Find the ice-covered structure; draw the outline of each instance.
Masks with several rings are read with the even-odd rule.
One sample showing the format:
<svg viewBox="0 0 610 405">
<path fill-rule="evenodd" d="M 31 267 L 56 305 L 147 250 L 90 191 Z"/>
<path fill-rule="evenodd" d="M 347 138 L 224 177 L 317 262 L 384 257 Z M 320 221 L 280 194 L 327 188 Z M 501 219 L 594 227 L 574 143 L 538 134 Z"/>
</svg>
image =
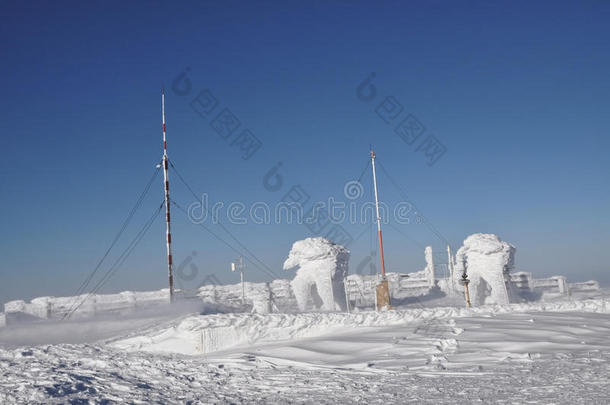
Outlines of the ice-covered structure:
<svg viewBox="0 0 610 405">
<path fill-rule="evenodd" d="M 242 298 L 242 293 L 241 284 L 229 284 L 225 285 L 215 284 L 205 285 L 200 287 L 197 292 L 197 296 L 203 301 L 207 310 L 211 311 L 228 312 L 241 312 L 248 311 L 260 314 L 274 312 L 292 312 L 296 311 L 297 305 L 290 284 L 289 280 L 281 279 L 261 283 L 245 282 L 245 302 Z"/>
<path fill-rule="evenodd" d="M 512 245 L 501 240 L 497 235 L 491 234 L 476 233 L 467 237 L 464 241 L 463 246 L 457 251 L 455 261 L 454 285 L 459 285 L 458 281 L 461 277 L 465 268 L 470 281 L 469 288 L 472 305 L 493 304 L 506 304 L 516 300 L 518 296 L 510 280 L 509 272 L 514 268 L 514 260 L 516 248 Z"/>
<path fill-rule="evenodd" d="M 398 303 L 421 298 L 425 296 L 430 296 L 431 292 L 436 286 L 438 281 L 435 277 L 433 253 L 432 247 L 428 246 L 424 251 L 425 261 L 426 265 L 421 271 L 406 273 L 390 272 L 386 273 L 390 291 L 390 296 L 394 303 Z M 350 307 L 375 307 L 375 295 L 376 287 L 380 280 L 380 274 L 367 275 L 365 274 L 349 274 L 346 279 L 346 294 L 350 303 Z"/>
<path fill-rule="evenodd" d="M 291 281 L 291 286 L 300 310 L 305 311 L 311 302 L 314 308 L 330 311 L 346 309 L 346 302 L 344 284 L 344 279 L 348 274 L 349 250 L 322 237 L 315 238 L 308 238 L 294 243 L 288 257 L 283 266 L 285 270 L 298 267 L 296 277 Z"/>
<path fill-rule="evenodd" d="M 429 288 L 434 287 L 435 283 L 434 267 L 433 252 L 431 246 L 427 246 L 424 251 L 425 256 L 426 266 L 423 271 L 426 280 L 428 280 L 428 284 Z"/>
<path fill-rule="evenodd" d="M 115 294 L 84 294 L 79 296 L 63 297 L 37 297 L 28 302 L 21 300 L 10 301 L 4 304 L 5 317 L 5 323 L 26 319 L 61 319 L 68 314 L 73 314 L 74 318 L 88 317 L 100 314 L 107 314 L 112 313 L 117 314 L 132 311 L 138 308 L 147 308 L 165 304 L 169 302 L 169 289 L 138 292 L 126 291 Z"/>
<path fill-rule="evenodd" d="M 312 309 L 332 311 L 347 309 L 346 300 L 350 301 L 350 308 L 370 308 L 375 306 L 375 289 L 381 278 L 378 274 L 347 274 L 350 251 L 323 238 L 309 238 L 294 243 L 283 269 L 299 268 L 293 280 L 281 279 L 258 283 L 246 282 L 244 300 L 241 284 L 224 285 L 219 282 L 200 286 L 196 291 L 176 290 L 176 298 L 184 302 L 202 302 L 205 313 L 231 312 L 288 313 Z M 564 276 L 554 276 L 540 279 L 534 278 L 532 273 L 514 271 L 515 247 L 493 234 L 478 233 L 467 237 L 454 258 L 449 247 L 446 273 L 449 277 L 436 278 L 433 252 L 431 247 L 425 247 L 425 269 L 416 272 L 402 273 L 390 272 L 386 273 L 393 305 L 401 306 L 449 296 L 448 305 L 455 305 L 455 297 L 464 297 L 464 290 L 459 281 L 465 267 L 468 273 L 471 302 L 475 305 L 508 303 L 523 300 L 537 300 L 565 295 L 594 293 L 600 289 L 599 283 L 595 281 L 568 283 Z M 126 291 L 116 294 L 88 294 L 70 297 L 38 297 L 29 301 L 17 300 L 4 303 L 4 312 L 0 312 L 0 328 L 13 323 L 35 321 L 42 319 L 61 319 L 73 309 L 75 303 L 84 302 L 73 312 L 73 318 L 83 318 L 108 314 L 127 314 L 139 310 L 163 305 L 169 303 L 169 289 L 140 292 Z"/>
</svg>

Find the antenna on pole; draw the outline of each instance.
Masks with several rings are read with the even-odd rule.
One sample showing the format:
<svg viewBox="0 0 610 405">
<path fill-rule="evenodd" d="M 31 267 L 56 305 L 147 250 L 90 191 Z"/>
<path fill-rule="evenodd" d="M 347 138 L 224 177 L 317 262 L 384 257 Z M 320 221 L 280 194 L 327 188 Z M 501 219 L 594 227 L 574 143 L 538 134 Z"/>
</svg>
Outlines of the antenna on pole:
<svg viewBox="0 0 610 405">
<path fill-rule="evenodd" d="M 458 281 L 464 286 L 464 296 L 467 308 L 471 308 L 471 304 L 469 292 L 469 287 L 468 287 L 470 280 L 468 279 L 467 268 L 467 263 L 468 262 L 464 261 L 462 278 Z"/>
<path fill-rule="evenodd" d="M 171 241 L 170 210 L 169 182 L 168 167 L 168 159 L 167 150 L 166 133 L 165 110 L 165 99 L 164 88 L 162 88 L 162 123 L 163 145 L 163 158 L 164 184 L 164 202 L 166 210 L 166 241 L 168 265 L 169 292 L 170 296 L 170 302 L 174 303 L 174 289 L 172 264 Z"/>
<path fill-rule="evenodd" d="M 388 282 L 386 278 L 384 257 L 382 233 L 381 230 L 381 220 L 379 206 L 377 183 L 375 160 L 376 156 L 372 148 L 371 148 L 370 152 L 372 167 L 374 192 L 376 212 L 376 218 L 380 251 L 381 273 L 381 281 L 376 288 L 376 306 L 378 310 L 390 307 L 390 300 Z"/>
</svg>

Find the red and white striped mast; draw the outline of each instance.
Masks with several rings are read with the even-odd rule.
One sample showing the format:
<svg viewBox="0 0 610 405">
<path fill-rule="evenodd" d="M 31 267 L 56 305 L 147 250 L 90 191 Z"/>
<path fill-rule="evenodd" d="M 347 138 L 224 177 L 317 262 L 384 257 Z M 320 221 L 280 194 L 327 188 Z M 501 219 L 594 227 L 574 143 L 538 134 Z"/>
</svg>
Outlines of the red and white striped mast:
<svg viewBox="0 0 610 405">
<path fill-rule="evenodd" d="M 381 281 L 376 290 L 376 297 L 377 309 L 389 308 L 390 302 L 388 283 L 386 277 L 384 257 L 382 233 L 381 230 L 381 220 L 379 206 L 377 183 L 375 160 L 376 156 L 373 150 L 371 149 L 370 153 L 372 165 L 373 179 L 376 214 L 380 252 L 381 276 Z"/>
<path fill-rule="evenodd" d="M 386 276 L 385 271 L 385 266 L 384 257 L 382 236 L 381 227 L 381 221 L 379 207 L 378 195 L 377 182 L 375 160 L 376 156 L 373 150 L 370 151 L 371 158 L 373 175 L 374 191 L 375 202 L 376 212 L 376 217 L 378 232 L 378 236 L 380 249 L 381 271 L 382 278 L 385 279 Z"/>
<path fill-rule="evenodd" d="M 174 302 L 174 289 L 172 264 L 171 241 L 170 210 L 169 184 L 168 165 L 167 145 L 166 138 L 165 108 L 164 95 L 164 89 L 162 89 L 162 121 L 163 143 L 163 158 L 164 182 L 164 200 L 166 211 L 166 244 L 167 250 L 168 270 L 169 284 L 170 302 Z"/>
</svg>

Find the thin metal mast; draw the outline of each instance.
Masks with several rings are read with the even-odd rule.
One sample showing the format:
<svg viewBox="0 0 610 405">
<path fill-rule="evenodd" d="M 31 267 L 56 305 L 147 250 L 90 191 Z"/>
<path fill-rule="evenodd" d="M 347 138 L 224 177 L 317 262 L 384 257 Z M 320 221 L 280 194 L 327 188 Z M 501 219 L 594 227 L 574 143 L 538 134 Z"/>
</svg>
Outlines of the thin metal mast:
<svg viewBox="0 0 610 405">
<path fill-rule="evenodd" d="M 245 291 L 244 274 L 245 264 L 241 255 L 236 262 L 232 262 L 231 265 L 231 271 L 233 272 L 237 270 L 241 271 L 240 272 L 240 280 L 242 292 L 242 304 L 246 303 L 245 302 Z"/>
<path fill-rule="evenodd" d="M 243 257 L 241 255 L 239 258 L 240 274 L 240 278 L 242 290 L 242 304 L 245 303 L 245 292 L 244 273 L 245 265 L 243 261 Z"/>
<path fill-rule="evenodd" d="M 163 159 L 164 181 L 164 199 L 166 211 L 166 241 L 168 264 L 169 291 L 170 293 L 170 302 L 174 302 L 174 288 L 172 264 L 171 241 L 170 210 L 169 182 L 168 167 L 168 160 L 167 149 L 166 134 L 165 111 L 165 102 L 164 89 L 162 89 L 162 121 L 163 143 Z"/>
<path fill-rule="evenodd" d="M 447 245 L 448 265 L 450 283 L 451 287 L 450 291 L 454 291 L 455 282 L 454 275 L 454 263 L 453 256 L 452 254 L 450 245 Z"/>
<path fill-rule="evenodd" d="M 380 250 L 381 272 L 382 278 L 384 281 L 386 277 L 385 270 L 385 266 L 384 257 L 382 236 L 381 227 L 380 220 L 381 222 L 379 207 L 376 171 L 375 160 L 376 156 L 373 150 L 370 151 L 372 166 L 373 176 L 375 201 L 377 226 L 378 230 L 378 235 Z"/>
</svg>

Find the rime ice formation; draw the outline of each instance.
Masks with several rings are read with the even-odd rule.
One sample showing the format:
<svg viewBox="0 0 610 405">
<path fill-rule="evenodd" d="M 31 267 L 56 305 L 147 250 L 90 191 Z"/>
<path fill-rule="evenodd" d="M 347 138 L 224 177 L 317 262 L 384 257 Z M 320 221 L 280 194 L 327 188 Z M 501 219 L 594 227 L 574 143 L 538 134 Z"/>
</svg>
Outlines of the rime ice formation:
<svg viewBox="0 0 610 405">
<path fill-rule="evenodd" d="M 242 299 L 241 284 L 215 285 L 205 285 L 199 288 L 197 295 L 205 303 L 208 310 L 217 310 L 235 312 L 241 312 L 249 309 L 251 312 L 260 314 L 274 312 L 290 312 L 295 310 L 297 306 L 292 291 L 289 280 L 279 279 L 271 282 L 263 283 L 259 283 L 245 282 L 245 305 Z"/>
<path fill-rule="evenodd" d="M 350 308 L 369 308 L 375 305 L 375 289 L 379 281 L 379 275 L 354 274 L 346 276 L 349 257 L 347 250 L 322 238 L 314 238 L 295 243 L 284 268 L 300 267 L 294 280 L 280 279 L 262 283 L 245 282 L 245 301 L 242 297 L 242 284 L 204 284 L 196 291 L 177 291 L 177 299 L 192 304 L 202 302 L 204 313 L 251 312 L 259 314 L 274 313 L 289 313 L 305 309 L 338 310 L 345 305 L 344 296 L 350 300 Z M 449 295 L 447 304 L 456 305 L 456 296 L 463 300 L 464 291 L 459 282 L 465 264 L 469 274 L 471 302 L 477 305 L 489 303 L 509 303 L 519 301 L 554 299 L 562 295 L 597 293 L 601 289 L 597 281 L 569 283 L 563 275 L 539 279 L 527 272 L 513 272 L 515 248 L 492 234 L 474 234 L 466 239 L 463 246 L 457 253 L 457 262 L 448 248 L 449 278 L 435 278 L 433 254 L 431 247 L 425 249 L 425 268 L 420 271 L 405 274 L 393 272 L 386 273 L 394 306 L 401 306 L 424 300 L 436 300 Z M 4 312 L 0 312 L 0 329 L 7 325 L 30 322 L 42 319 L 61 319 L 70 312 L 75 302 L 87 301 L 72 314 L 71 319 L 93 318 L 98 315 L 132 314 L 156 306 L 162 306 L 169 302 L 169 289 L 139 292 L 126 291 L 116 294 L 98 294 L 67 297 L 38 297 L 29 301 L 17 300 L 4 303 Z"/>
<path fill-rule="evenodd" d="M 424 270 L 424 274 L 425 274 L 427 280 L 429 280 L 429 287 L 434 287 L 435 282 L 434 271 L 433 251 L 431 246 L 427 246 L 425 249 L 425 256 L 426 266 Z"/>
<path fill-rule="evenodd" d="M 463 246 L 456 252 L 456 264 L 454 278 L 460 279 L 465 265 L 470 282 L 469 289 L 472 305 L 479 305 L 492 303 L 499 304 L 507 304 L 515 299 L 517 295 L 513 290 L 512 283 L 508 282 L 509 272 L 514 266 L 515 247 L 507 242 L 501 241 L 499 237 L 493 234 L 486 234 L 479 233 L 468 236 L 464 241 Z"/>
<path fill-rule="evenodd" d="M 296 277 L 290 282 L 300 310 L 306 310 L 309 301 L 313 301 L 315 308 L 330 311 L 346 309 L 344 281 L 348 271 L 349 251 L 343 247 L 321 237 L 315 237 L 295 242 L 283 267 L 286 271 L 298 266 Z"/>
</svg>

